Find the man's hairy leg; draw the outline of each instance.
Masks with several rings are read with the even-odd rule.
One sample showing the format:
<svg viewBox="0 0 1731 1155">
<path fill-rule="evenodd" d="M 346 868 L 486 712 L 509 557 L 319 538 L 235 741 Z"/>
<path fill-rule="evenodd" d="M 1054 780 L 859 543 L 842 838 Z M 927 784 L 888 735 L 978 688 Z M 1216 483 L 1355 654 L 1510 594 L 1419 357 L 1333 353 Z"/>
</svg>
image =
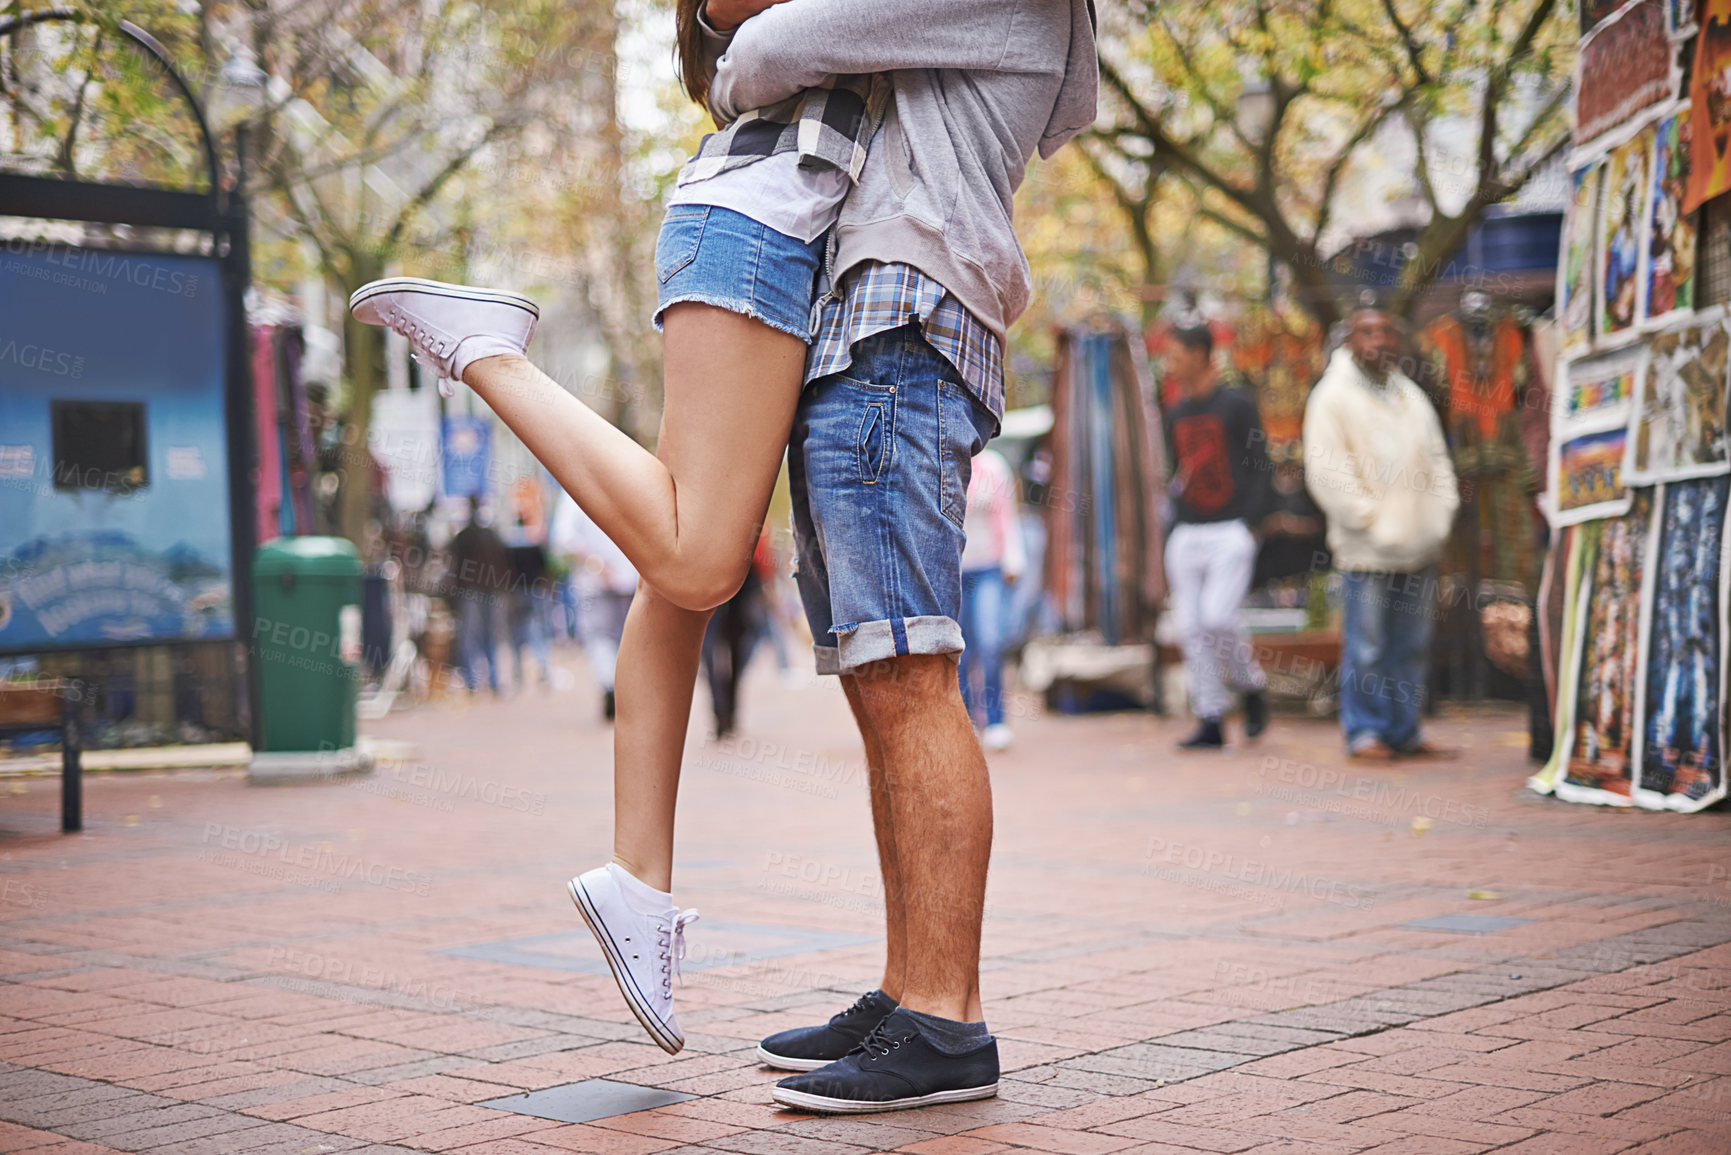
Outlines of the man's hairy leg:
<svg viewBox="0 0 1731 1155">
<path fill-rule="evenodd" d="M 880 991 L 899 1002 L 903 993 L 906 956 L 906 920 L 902 897 L 902 880 L 898 862 L 883 758 L 874 728 L 868 723 L 856 681 L 852 675 L 843 675 L 840 680 L 864 742 L 874 834 L 878 852 L 886 921 L 886 960 Z"/>
<path fill-rule="evenodd" d="M 881 773 L 906 936 L 903 984 L 898 1000 L 909 1009 L 964 1022 L 982 1021 L 978 976 L 979 945 L 992 833 L 992 806 L 986 764 L 961 699 L 955 661 L 949 655 L 912 655 L 891 659 L 854 672 L 853 679 L 862 731 L 874 736 L 882 766 Z"/>
</svg>

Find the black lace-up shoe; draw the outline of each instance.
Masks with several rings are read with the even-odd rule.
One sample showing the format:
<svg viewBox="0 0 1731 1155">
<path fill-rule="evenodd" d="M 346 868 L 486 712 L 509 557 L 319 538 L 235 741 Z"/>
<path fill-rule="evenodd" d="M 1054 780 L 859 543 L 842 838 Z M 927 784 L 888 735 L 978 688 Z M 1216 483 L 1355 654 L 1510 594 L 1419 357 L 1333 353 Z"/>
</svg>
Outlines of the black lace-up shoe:
<svg viewBox="0 0 1731 1155">
<path fill-rule="evenodd" d="M 961 1056 L 942 1053 L 925 1040 L 912 1016 L 899 1009 L 885 1018 L 847 1056 L 816 1070 L 782 1079 L 771 1092 L 775 1101 L 784 1106 L 819 1113 L 858 1114 L 880 1112 L 993 1097 L 998 1090 L 999 1062 L 995 1039 Z"/>
<path fill-rule="evenodd" d="M 831 1017 L 826 1025 L 791 1029 L 766 1037 L 757 1048 L 757 1056 L 764 1064 L 781 1070 L 810 1071 L 844 1057 L 875 1027 L 898 1006 L 878 989 L 862 996 L 847 1009 Z"/>
<path fill-rule="evenodd" d="M 1246 737 L 1252 739 L 1258 738 L 1267 728 L 1269 721 L 1269 706 L 1263 690 L 1254 690 L 1243 694 L 1243 707 L 1246 726 Z"/>
<path fill-rule="evenodd" d="M 1221 723 L 1218 719 L 1203 719 L 1198 722 L 1197 729 L 1188 737 L 1178 744 L 1180 750 L 1215 750 L 1224 749 L 1225 743 Z"/>
</svg>

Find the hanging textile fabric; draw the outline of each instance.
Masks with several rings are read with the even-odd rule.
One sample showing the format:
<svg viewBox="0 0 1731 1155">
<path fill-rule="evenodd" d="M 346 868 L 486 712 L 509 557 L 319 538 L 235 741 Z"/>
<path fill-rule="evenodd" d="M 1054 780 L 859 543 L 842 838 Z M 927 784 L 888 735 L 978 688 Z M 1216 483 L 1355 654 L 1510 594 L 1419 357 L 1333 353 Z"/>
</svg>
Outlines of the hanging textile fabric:
<svg viewBox="0 0 1731 1155">
<path fill-rule="evenodd" d="M 255 443 L 258 465 L 255 510 L 255 531 L 257 544 L 263 544 L 282 535 L 281 516 L 284 499 L 283 467 L 277 398 L 278 388 L 275 327 L 266 325 L 249 327 L 250 351 L 254 393 Z"/>
<path fill-rule="evenodd" d="M 1121 326 L 1070 329 L 1059 335 L 1053 386 L 1052 487 L 1048 504 L 1047 586 L 1064 631 L 1095 633 L 1109 645 L 1150 640 L 1164 587 L 1161 542 L 1154 496 L 1164 471 L 1157 420 L 1150 406 L 1144 375 L 1126 332 Z"/>
<path fill-rule="evenodd" d="M 1535 587 L 1541 564 L 1537 519 L 1531 502 L 1539 480 L 1531 464 L 1517 412 L 1517 400 L 1527 384 L 1528 363 L 1524 331 L 1511 317 L 1493 318 L 1481 312 L 1464 320 L 1448 314 L 1429 324 L 1424 333 L 1436 372 L 1444 384 L 1448 409 L 1447 420 L 1456 471 L 1461 483 L 1464 507 L 1445 563 L 1452 573 L 1468 575 L 1474 584 L 1486 580 L 1517 583 L 1530 594 Z"/>
<path fill-rule="evenodd" d="M 312 484 L 315 473 L 315 450 L 307 394 L 301 371 L 304 338 L 299 328 L 279 329 L 279 362 L 282 385 L 286 483 L 296 528 L 292 532 L 307 534 L 316 532 L 313 520 Z"/>
</svg>

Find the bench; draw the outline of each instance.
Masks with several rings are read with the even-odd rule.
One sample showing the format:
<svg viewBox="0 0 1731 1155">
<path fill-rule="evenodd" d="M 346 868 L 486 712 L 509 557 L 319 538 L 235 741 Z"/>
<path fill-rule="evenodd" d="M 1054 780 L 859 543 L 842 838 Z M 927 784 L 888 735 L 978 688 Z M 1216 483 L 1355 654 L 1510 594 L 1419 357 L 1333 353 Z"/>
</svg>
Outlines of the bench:
<svg viewBox="0 0 1731 1155">
<path fill-rule="evenodd" d="M 76 832 L 82 829 L 81 751 L 80 708 L 84 688 L 81 682 L 61 679 L 19 683 L 0 682 L 0 737 L 51 730 L 59 732 L 62 746 L 62 781 L 61 825 L 63 832 Z"/>
</svg>

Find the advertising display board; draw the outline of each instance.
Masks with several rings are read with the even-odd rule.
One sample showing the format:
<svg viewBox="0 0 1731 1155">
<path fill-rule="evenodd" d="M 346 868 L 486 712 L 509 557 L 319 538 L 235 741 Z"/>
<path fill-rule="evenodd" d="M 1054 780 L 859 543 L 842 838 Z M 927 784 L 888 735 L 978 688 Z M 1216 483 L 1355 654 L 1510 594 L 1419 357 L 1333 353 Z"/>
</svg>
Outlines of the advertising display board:
<svg viewBox="0 0 1731 1155">
<path fill-rule="evenodd" d="M 0 652 L 37 652 L 118 645 L 230 639 L 235 635 L 234 566 L 225 403 L 227 307 L 217 258 L 16 243 L 0 246 Z"/>
</svg>

